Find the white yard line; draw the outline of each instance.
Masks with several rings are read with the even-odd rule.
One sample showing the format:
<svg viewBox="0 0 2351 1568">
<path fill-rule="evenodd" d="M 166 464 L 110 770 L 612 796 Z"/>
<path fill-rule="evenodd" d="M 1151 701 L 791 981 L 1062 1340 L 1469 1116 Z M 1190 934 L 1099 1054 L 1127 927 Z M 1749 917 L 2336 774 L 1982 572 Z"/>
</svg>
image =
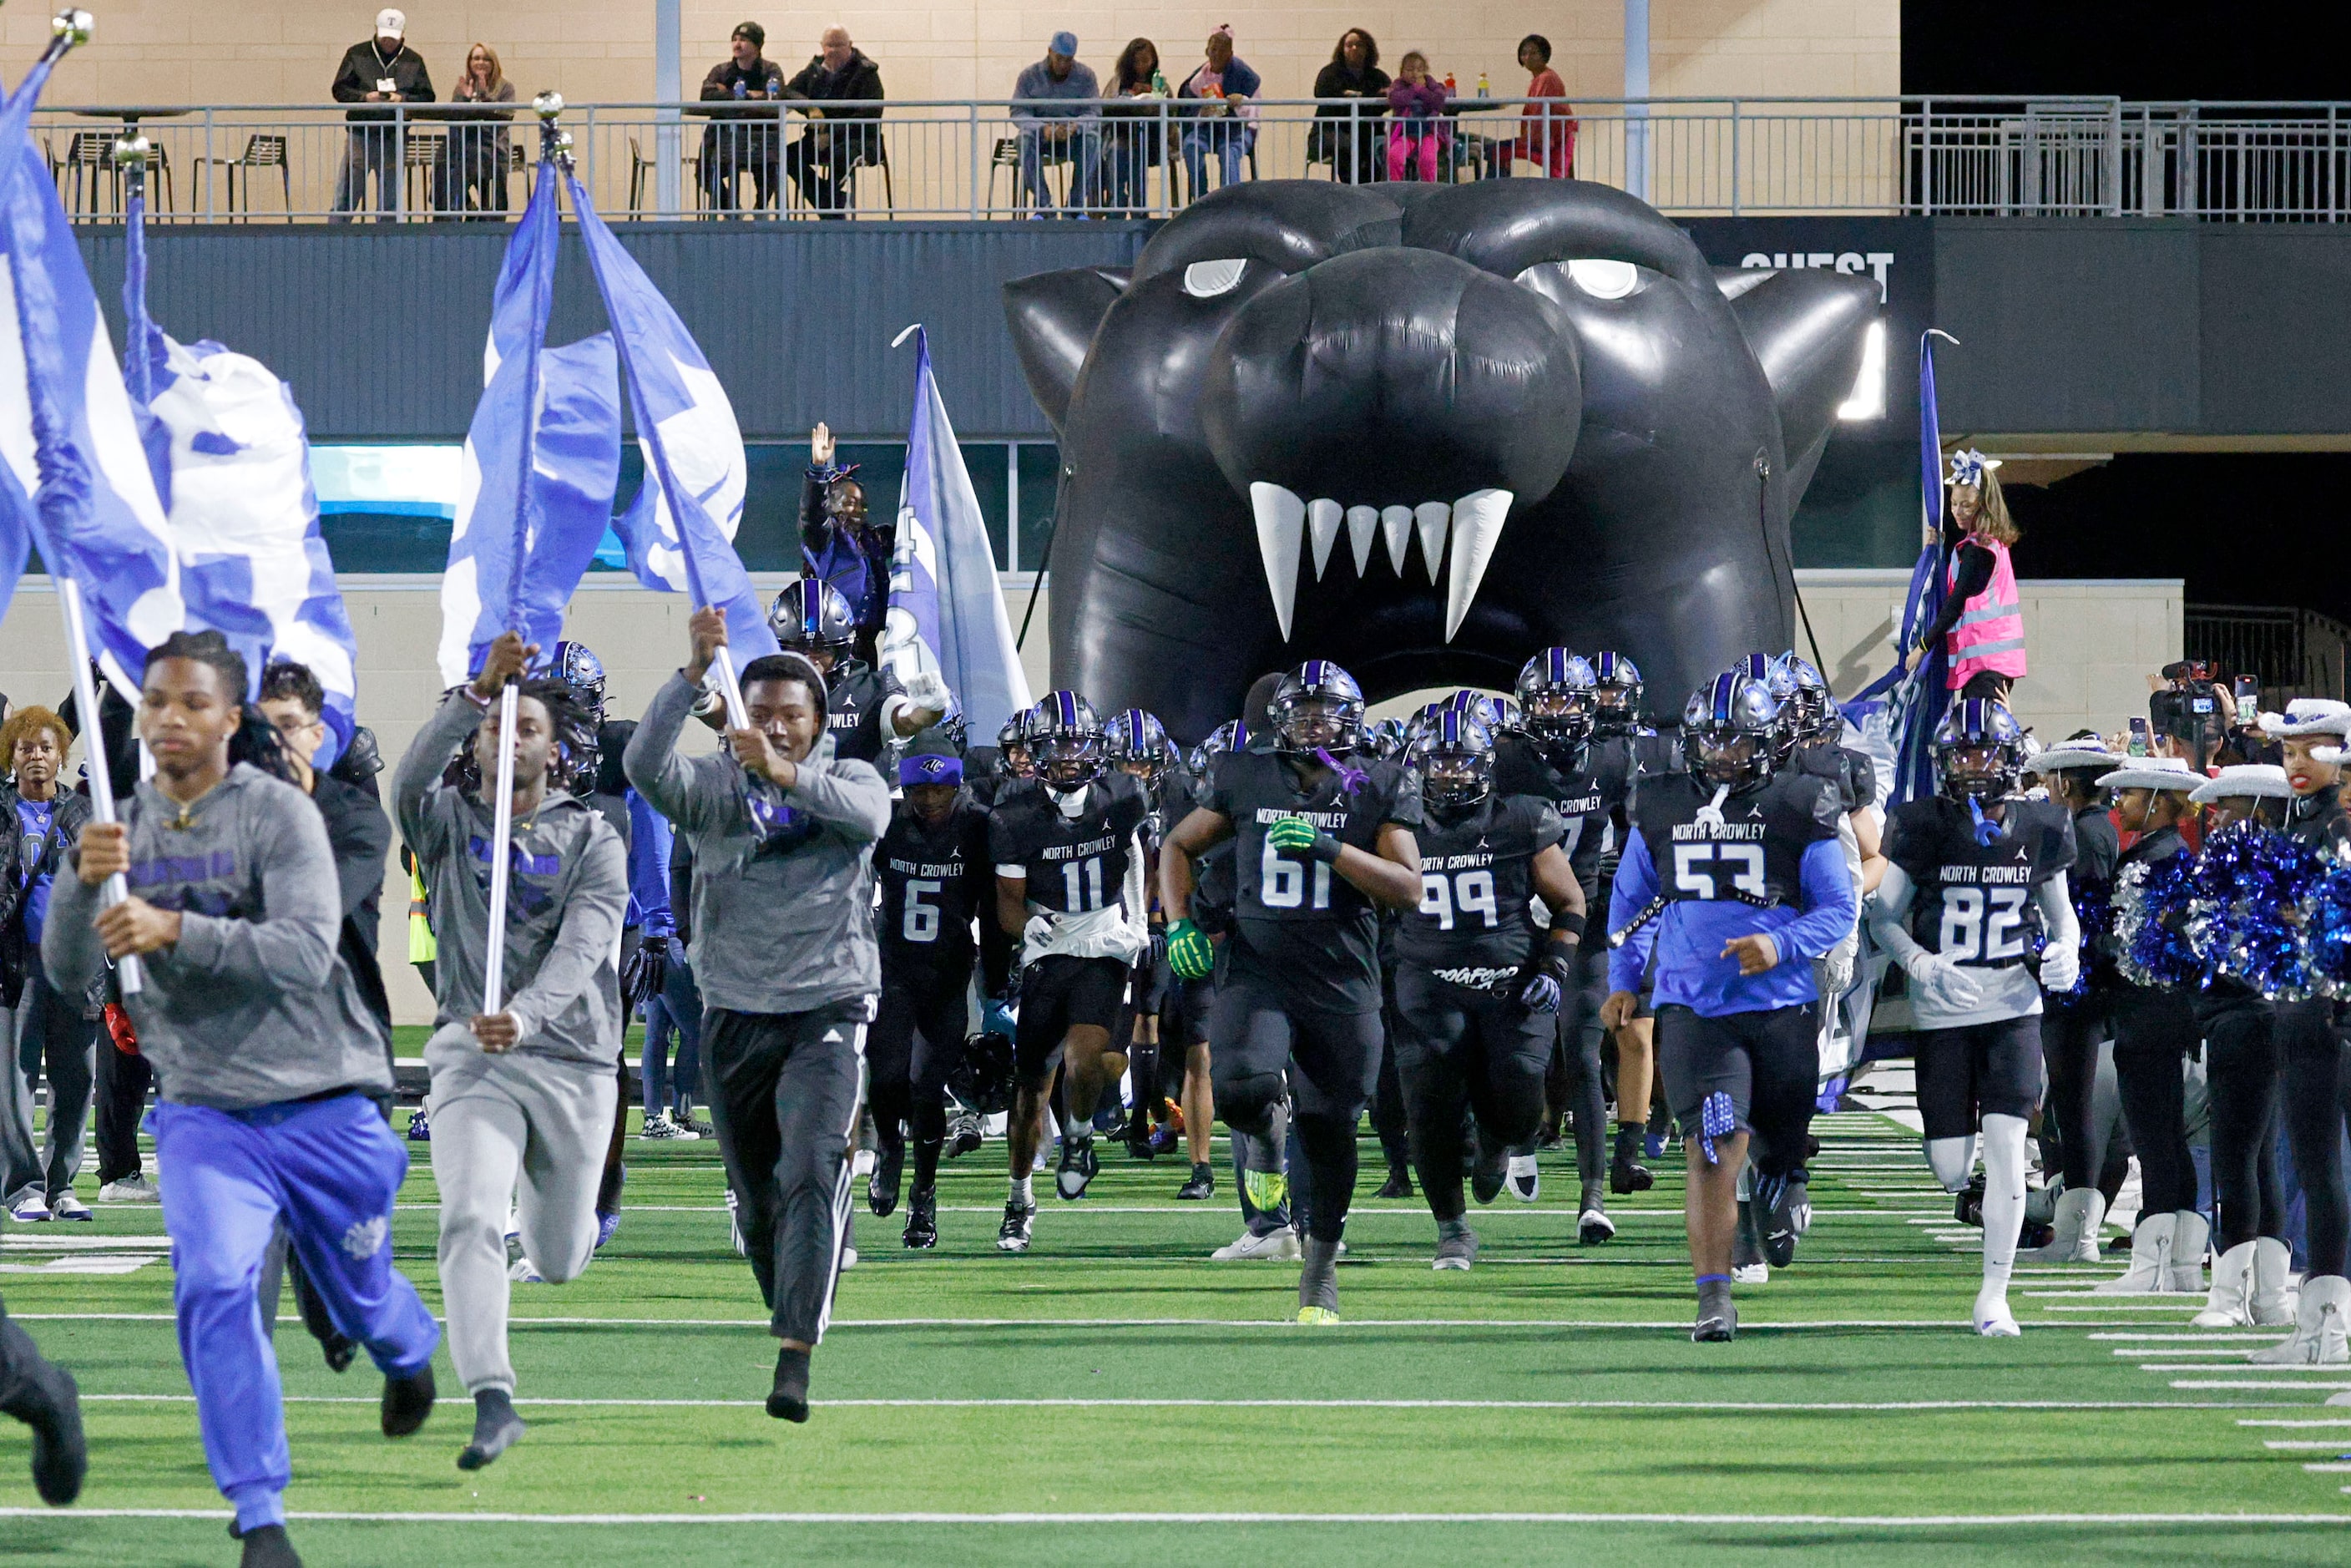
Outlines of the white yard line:
<svg viewBox="0 0 2351 1568">
<path fill-rule="evenodd" d="M 1431 1512 L 957 1512 L 945 1511 L 733 1513 L 729 1514 L 318 1511 L 301 1511 L 287 1514 L 295 1522 L 435 1523 L 619 1526 L 637 1524 L 684 1525 L 993 1525 L 1182 1524 L 1454 1525 L 1468 1523 L 1539 1524 L 1648 1524 L 1670 1526 L 1792 1526 L 1865 1529 L 2038 1528 L 2059 1524 L 2089 1527 L 2197 1525 L 2351 1525 L 2351 1513 L 2026 1513 L 1994 1515 L 1735 1514 L 1499 1511 Z M 148 1519 L 216 1521 L 234 1517 L 227 1510 L 121 1509 L 76 1508 L 68 1517 L 42 1508 L 0 1507 L 0 1518 Z"/>
</svg>

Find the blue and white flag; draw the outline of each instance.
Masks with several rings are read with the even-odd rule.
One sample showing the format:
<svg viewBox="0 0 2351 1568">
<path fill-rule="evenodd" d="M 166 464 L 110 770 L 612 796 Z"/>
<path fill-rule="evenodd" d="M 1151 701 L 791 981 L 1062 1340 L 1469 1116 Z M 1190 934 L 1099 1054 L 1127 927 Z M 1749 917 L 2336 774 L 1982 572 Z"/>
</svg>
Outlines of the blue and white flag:
<svg viewBox="0 0 2351 1568">
<path fill-rule="evenodd" d="M 762 603 L 734 547 L 747 489 L 747 464 L 739 426 L 725 390 L 674 308 L 599 217 L 582 184 L 573 176 L 569 187 L 575 216 L 610 319 L 622 348 L 625 377 L 644 465 L 644 486 L 624 515 L 613 521 L 633 572 L 648 588 L 689 593 L 695 604 L 724 608 L 736 666 L 779 649 Z"/>
<path fill-rule="evenodd" d="M 460 494 L 442 591 L 443 626 L 439 662 L 444 683 L 455 685 L 477 671 L 490 642 L 508 629 L 549 651 L 561 635 L 564 611 L 607 528 L 619 471 L 620 429 L 616 358 L 609 332 L 551 351 L 544 348 L 560 231 L 557 172 L 552 160 L 542 160 L 531 200 L 509 243 L 496 286 L 485 358 L 485 389 L 468 432 Z"/>
<path fill-rule="evenodd" d="M 71 578 L 80 588 L 93 653 L 118 690 L 135 696 L 147 650 L 183 623 L 179 572 L 168 526 L 104 319 L 46 163 L 26 133 L 29 119 L 56 54 L 37 64 L 0 115 L 0 460 L 11 473 L 0 497 L 18 520 L 0 529 L 0 549 L 10 537 L 27 536 L 51 573 Z M 0 561 L 10 592 L 24 560 Z"/>
<path fill-rule="evenodd" d="M 888 610 L 880 656 L 904 681 L 925 670 L 943 675 L 972 735 L 990 743 L 1009 716 L 1031 706 L 1031 695 L 1018 653 L 977 498 L 935 376 L 925 334 L 917 325 L 915 390 L 890 579 Z"/>
</svg>

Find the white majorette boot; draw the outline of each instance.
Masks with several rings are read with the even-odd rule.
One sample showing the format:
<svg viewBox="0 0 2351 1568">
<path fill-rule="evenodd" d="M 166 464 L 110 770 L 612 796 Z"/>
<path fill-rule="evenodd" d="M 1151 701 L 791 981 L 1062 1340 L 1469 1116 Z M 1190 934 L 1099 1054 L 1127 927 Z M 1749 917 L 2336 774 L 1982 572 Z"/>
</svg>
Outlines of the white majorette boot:
<svg viewBox="0 0 2351 1568">
<path fill-rule="evenodd" d="M 2294 1334 L 2278 1345 L 2253 1352 L 2248 1358 L 2251 1364 L 2282 1365 L 2325 1365 L 2351 1364 L 2351 1340 L 2346 1340 L 2346 1312 L 2351 1312 L 2351 1279 L 2336 1275 L 2306 1278 L 2300 1291 Z"/>
<path fill-rule="evenodd" d="M 2018 1262 L 2047 1263 L 2098 1262 L 2098 1247 L 2105 1206 L 2104 1195 L 2094 1187 L 2083 1189 L 2068 1189 L 2059 1194 L 2053 1221 L 2055 1235 L 2048 1245 L 2019 1251 Z"/>
<path fill-rule="evenodd" d="M 2295 1322 L 2295 1294 L 2290 1285 L 2291 1252 L 2285 1241 L 2262 1236 L 2255 1240 L 2249 1302 L 2250 1322 L 2255 1326 L 2286 1326 Z"/>
<path fill-rule="evenodd" d="M 2168 1211 L 2142 1217 L 2134 1232 L 2130 1264 L 2123 1276 L 2094 1285 L 2093 1292 L 2109 1294 L 2157 1294 L 2166 1290 L 2175 1226 L 2173 1214 Z"/>
<path fill-rule="evenodd" d="M 2203 1264 L 2210 1236 L 2209 1223 L 2200 1212 L 2185 1210 L 2173 1213 L 2173 1237 L 2165 1290 L 2174 1293 L 2201 1293 L 2204 1290 Z"/>
<path fill-rule="evenodd" d="M 2250 1303 L 2255 1243 L 2247 1241 L 2229 1249 L 2216 1261 L 2205 1308 L 2191 1320 L 2194 1326 L 2211 1328 L 2245 1327 L 2253 1325 Z"/>
</svg>

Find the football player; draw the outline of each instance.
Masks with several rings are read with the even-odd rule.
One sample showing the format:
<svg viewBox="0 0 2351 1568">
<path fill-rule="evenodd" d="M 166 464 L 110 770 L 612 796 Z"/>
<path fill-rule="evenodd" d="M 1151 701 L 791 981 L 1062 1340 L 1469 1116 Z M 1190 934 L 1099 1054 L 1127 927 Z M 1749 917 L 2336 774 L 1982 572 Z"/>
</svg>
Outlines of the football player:
<svg viewBox="0 0 2351 1568">
<path fill-rule="evenodd" d="M 905 686 L 891 670 L 872 668 L 855 656 L 858 631 L 849 601 L 835 589 L 820 580 L 803 577 L 780 591 L 770 612 L 770 625 L 782 649 L 807 656 L 826 676 L 828 725 L 837 758 L 862 760 L 879 767 L 884 747 L 914 735 L 945 718 L 951 700 L 944 680 L 934 671 L 922 671 Z"/>
</svg>

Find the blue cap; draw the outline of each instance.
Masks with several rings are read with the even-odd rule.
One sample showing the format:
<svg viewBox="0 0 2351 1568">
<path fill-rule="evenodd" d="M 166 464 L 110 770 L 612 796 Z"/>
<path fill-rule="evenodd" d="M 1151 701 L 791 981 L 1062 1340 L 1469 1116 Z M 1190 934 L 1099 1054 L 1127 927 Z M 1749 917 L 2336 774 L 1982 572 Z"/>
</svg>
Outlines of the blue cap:
<svg viewBox="0 0 2351 1568">
<path fill-rule="evenodd" d="M 1054 33 L 1049 42 L 1049 52 L 1073 58 L 1078 52 L 1078 40 L 1073 32 L 1065 29 Z"/>
<path fill-rule="evenodd" d="M 957 786 L 963 781 L 963 764 L 959 758 L 935 753 L 907 754 L 900 759 L 898 769 L 899 782 L 902 787 L 938 785 Z"/>
</svg>

